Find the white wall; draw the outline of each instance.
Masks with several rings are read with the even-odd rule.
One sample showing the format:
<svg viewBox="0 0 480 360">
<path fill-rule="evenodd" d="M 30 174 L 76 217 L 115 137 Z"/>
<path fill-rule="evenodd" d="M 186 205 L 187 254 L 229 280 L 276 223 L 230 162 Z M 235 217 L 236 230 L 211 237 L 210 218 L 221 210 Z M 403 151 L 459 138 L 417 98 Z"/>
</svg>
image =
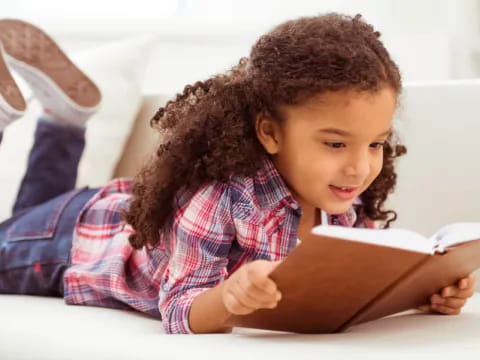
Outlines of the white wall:
<svg viewBox="0 0 480 360">
<path fill-rule="evenodd" d="M 255 0 L 137 0 L 133 3 L 113 3 L 88 0 L 77 2 L 61 0 L 3 0 L 0 9 L 3 17 L 18 17 L 32 21 L 46 29 L 69 51 L 83 49 L 117 39 L 142 34 L 157 34 L 159 38 L 153 50 L 147 72 L 145 88 L 168 93 L 180 90 L 185 85 L 231 67 L 241 56 L 248 55 L 250 46 L 258 36 L 276 24 L 288 18 L 328 11 L 337 11 L 352 14 L 360 13 L 383 34 L 385 44 L 399 64 L 406 81 L 442 80 L 480 76 L 480 68 L 478 64 L 479 0 L 405 0 L 401 1 L 383 0 L 300 0 L 293 1 Z"/>
</svg>

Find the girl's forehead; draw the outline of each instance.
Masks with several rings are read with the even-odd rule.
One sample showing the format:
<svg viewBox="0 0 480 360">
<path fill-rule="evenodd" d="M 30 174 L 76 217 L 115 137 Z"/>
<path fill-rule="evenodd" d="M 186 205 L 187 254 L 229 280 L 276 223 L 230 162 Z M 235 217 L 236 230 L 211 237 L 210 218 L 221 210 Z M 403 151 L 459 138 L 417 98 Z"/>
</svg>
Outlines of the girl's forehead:
<svg viewBox="0 0 480 360">
<path fill-rule="evenodd" d="M 395 92 L 387 88 L 373 93 L 371 92 L 333 92 L 312 98 L 300 105 L 287 106 L 282 109 L 288 127 L 307 129 L 312 131 L 324 128 L 334 128 L 346 130 L 355 133 L 372 133 L 379 134 L 387 131 L 391 128 L 396 102 Z"/>
</svg>

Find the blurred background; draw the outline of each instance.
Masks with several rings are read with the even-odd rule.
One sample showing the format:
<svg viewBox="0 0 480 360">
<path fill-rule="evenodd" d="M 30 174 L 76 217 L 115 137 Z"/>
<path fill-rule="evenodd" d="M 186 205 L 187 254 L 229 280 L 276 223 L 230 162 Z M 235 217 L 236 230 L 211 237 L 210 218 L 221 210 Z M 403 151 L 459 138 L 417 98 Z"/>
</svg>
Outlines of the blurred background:
<svg viewBox="0 0 480 360">
<path fill-rule="evenodd" d="M 146 35 L 156 35 L 155 41 L 148 55 L 144 85 L 145 92 L 173 93 L 180 90 L 185 85 L 231 67 L 242 56 L 248 55 L 250 47 L 258 36 L 283 20 L 300 16 L 332 11 L 342 12 L 351 15 L 359 13 L 383 35 L 383 41 L 399 65 L 406 81 L 426 81 L 480 77 L 480 0 L 405 0 L 401 1 L 385 0 L 298 0 L 292 1 L 264 0 L 136 0 L 132 2 L 91 0 L 74 1 L 64 0 L 2 0 L 0 6 L 1 17 L 19 18 L 30 21 L 44 29 L 56 39 L 64 49 L 73 52 L 83 50 L 117 40 Z"/>
</svg>

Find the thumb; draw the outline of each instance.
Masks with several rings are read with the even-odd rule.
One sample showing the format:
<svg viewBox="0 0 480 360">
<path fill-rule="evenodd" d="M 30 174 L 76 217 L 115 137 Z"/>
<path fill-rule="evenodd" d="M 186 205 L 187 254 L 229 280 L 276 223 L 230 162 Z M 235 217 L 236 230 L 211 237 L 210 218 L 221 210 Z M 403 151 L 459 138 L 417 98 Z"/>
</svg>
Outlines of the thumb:
<svg viewBox="0 0 480 360">
<path fill-rule="evenodd" d="M 269 275 L 281 262 L 281 261 L 258 260 L 255 265 L 256 269 L 261 273 L 265 275 Z"/>
<path fill-rule="evenodd" d="M 274 270 L 275 270 L 276 266 L 277 268 L 279 264 L 280 265 L 282 261 L 280 260 L 276 260 L 278 261 L 270 261 L 269 263 L 270 269 L 269 273 L 270 273 Z"/>
</svg>

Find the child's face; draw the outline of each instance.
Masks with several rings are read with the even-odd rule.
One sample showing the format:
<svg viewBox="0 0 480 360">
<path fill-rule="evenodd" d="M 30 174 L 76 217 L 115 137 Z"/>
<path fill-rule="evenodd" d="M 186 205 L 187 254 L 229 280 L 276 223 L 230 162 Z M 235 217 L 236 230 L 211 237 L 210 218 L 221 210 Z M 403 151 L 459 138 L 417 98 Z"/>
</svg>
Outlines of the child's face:
<svg viewBox="0 0 480 360">
<path fill-rule="evenodd" d="M 306 212 L 320 207 L 330 214 L 339 214 L 347 211 L 357 197 L 368 188 L 381 171 L 383 158 L 383 144 L 387 139 L 391 131 L 393 114 L 395 109 L 396 99 L 394 91 L 389 88 L 384 88 L 376 93 L 347 91 L 325 93 L 313 98 L 301 105 L 279 107 L 285 120 L 280 124 L 265 116 L 257 116 L 257 135 L 267 151 L 272 155 L 273 162 L 295 198 Z"/>
</svg>

